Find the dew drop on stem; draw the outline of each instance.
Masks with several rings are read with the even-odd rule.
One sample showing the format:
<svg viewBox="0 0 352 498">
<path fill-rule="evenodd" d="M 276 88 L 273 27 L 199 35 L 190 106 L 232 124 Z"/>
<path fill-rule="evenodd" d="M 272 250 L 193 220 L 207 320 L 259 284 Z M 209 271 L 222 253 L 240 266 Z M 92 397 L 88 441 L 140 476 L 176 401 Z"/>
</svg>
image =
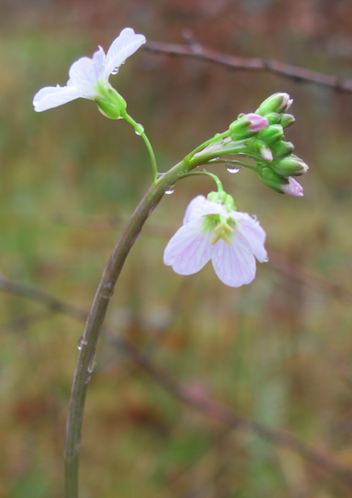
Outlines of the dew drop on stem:
<svg viewBox="0 0 352 498">
<path fill-rule="evenodd" d="M 165 194 L 170 195 L 175 191 L 175 185 L 170 185 L 172 186 L 167 186 L 165 189 Z"/>
<path fill-rule="evenodd" d="M 225 163 L 225 166 L 228 172 L 234 174 L 239 172 L 243 167 L 241 166 L 235 166 L 232 164 Z"/>
<path fill-rule="evenodd" d="M 137 124 L 138 128 L 135 129 L 135 134 L 139 136 L 144 132 L 144 128 L 143 125 L 139 124 Z"/>
</svg>

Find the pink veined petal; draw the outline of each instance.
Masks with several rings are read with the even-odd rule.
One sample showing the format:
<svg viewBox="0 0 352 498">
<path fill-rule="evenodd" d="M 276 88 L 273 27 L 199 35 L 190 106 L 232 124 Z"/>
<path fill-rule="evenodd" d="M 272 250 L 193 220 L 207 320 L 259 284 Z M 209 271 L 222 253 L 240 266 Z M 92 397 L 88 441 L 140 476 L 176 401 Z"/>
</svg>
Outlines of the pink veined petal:
<svg viewBox="0 0 352 498">
<path fill-rule="evenodd" d="M 105 61 L 104 78 L 107 80 L 109 76 L 112 72 L 117 72 L 119 67 L 124 63 L 126 59 L 138 50 L 146 41 L 144 35 L 140 34 L 136 34 L 132 28 L 124 28 L 119 35 L 112 43 L 107 53 Z"/>
<path fill-rule="evenodd" d="M 197 272 L 204 267 L 206 263 L 210 260 L 211 254 L 211 240 L 212 236 L 211 232 L 204 233 L 201 223 L 196 220 L 181 227 L 170 240 L 165 249 L 164 254 L 164 264 L 171 266 L 176 273 L 183 275 L 189 275 Z"/>
<path fill-rule="evenodd" d="M 189 204 L 186 210 L 185 216 L 183 222 L 184 225 L 190 222 L 194 221 L 203 217 L 208 214 L 221 214 L 225 216 L 230 216 L 226 210 L 223 205 L 212 201 L 210 201 L 203 196 L 199 195 L 192 200 Z"/>
<path fill-rule="evenodd" d="M 286 194 L 291 196 L 300 197 L 304 195 L 303 192 L 303 187 L 292 177 L 288 177 L 289 183 L 281 186 L 282 191 Z"/>
<path fill-rule="evenodd" d="M 69 72 L 70 77 L 67 83 L 67 87 L 73 86 L 82 88 L 83 96 L 87 98 L 94 98 L 94 87 L 103 73 L 105 64 L 104 65 L 105 55 L 103 49 L 99 46 L 99 50 L 95 52 L 92 59 L 88 57 L 83 57 L 79 59 L 71 65 Z"/>
<path fill-rule="evenodd" d="M 220 240 L 212 246 L 212 253 L 211 258 L 214 269 L 219 279 L 225 284 L 232 287 L 240 287 L 241 285 L 248 284 L 254 279 L 256 271 L 255 259 L 251 250 L 242 239 L 241 237 L 237 237 L 231 246 L 222 240 Z"/>
<path fill-rule="evenodd" d="M 240 212 L 235 212 L 233 216 L 237 223 L 234 229 L 235 233 L 234 238 L 236 237 L 236 233 L 241 235 L 245 239 L 247 243 L 259 262 L 263 262 L 267 260 L 267 253 L 265 249 L 264 244 L 266 238 L 266 234 L 264 230 L 260 225 L 259 222 L 252 218 L 249 214 Z"/>
<path fill-rule="evenodd" d="M 38 91 L 34 97 L 33 102 L 34 107 L 35 111 L 40 112 L 62 105 L 83 96 L 80 88 L 72 87 L 63 87 L 57 86 L 55 87 L 45 87 Z"/>
</svg>

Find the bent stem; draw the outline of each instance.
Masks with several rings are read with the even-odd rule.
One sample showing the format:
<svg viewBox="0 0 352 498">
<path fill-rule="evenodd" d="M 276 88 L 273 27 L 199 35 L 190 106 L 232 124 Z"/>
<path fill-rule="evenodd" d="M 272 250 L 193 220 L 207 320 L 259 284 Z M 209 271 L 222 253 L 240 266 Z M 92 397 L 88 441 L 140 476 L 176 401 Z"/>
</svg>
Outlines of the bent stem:
<svg viewBox="0 0 352 498">
<path fill-rule="evenodd" d="M 145 222 L 159 203 L 169 185 L 175 184 L 179 180 L 197 166 L 206 163 L 212 156 L 209 150 L 203 153 L 183 160 L 154 182 L 148 190 L 129 220 L 118 241 L 104 270 L 102 277 L 95 295 L 91 309 L 86 322 L 85 330 L 80 340 L 80 349 L 72 386 L 66 430 L 65 463 L 65 498 L 78 498 L 78 476 L 79 454 L 83 416 L 87 388 L 93 368 L 96 346 L 102 327 L 109 302 L 113 294 L 116 283 L 128 254 L 138 237 Z M 239 143 L 236 153 L 243 151 L 243 145 Z"/>
<path fill-rule="evenodd" d="M 144 131 L 144 129 L 142 125 L 137 123 L 133 118 L 126 113 L 125 113 L 121 116 L 134 127 L 136 133 L 140 135 L 144 141 L 149 153 L 152 165 L 153 171 L 153 180 L 155 184 L 158 178 L 158 172 L 156 160 L 154 152 L 151 144 L 149 140 Z"/>
</svg>

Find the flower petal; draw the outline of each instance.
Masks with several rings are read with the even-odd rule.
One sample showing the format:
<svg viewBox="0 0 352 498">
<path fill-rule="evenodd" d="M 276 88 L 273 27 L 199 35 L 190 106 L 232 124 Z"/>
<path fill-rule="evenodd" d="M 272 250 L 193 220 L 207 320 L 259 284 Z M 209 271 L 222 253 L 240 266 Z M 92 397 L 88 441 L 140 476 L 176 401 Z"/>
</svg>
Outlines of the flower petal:
<svg viewBox="0 0 352 498">
<path fill-rule="evenodd" d="M 237 223 L 235 229 L 235 234 L 239 234 L 245 239 L 247 243 L 259 262 L 263 262 L 267 260 L 267 253 L 265 249 L 264 244 L 266 238 L 266 234 L 264 230 L 256 220 L 248 214 L 240 212 L 234 212 L 233 217 Z"/>
<path fill-rule="evenodd" d="M 281 185 L 281 190 L 286 194 L 291 196 L 300 197 L 304 195 L 303 192 L 303 187 L 292 177 L 288 177 L 289 183 L 287 184 Z"/>
<path fill-rule="evenodd" d="M 225 216 L 229 216 L 228 213 L 222 204 L 210 201 L 203 196 L 199 195 L 192 200 L 189 204 L 186 210 L 185 216 L 183 222 L 184 225 L 190 222 L 194 221 L 203 217 L 208 214 L 221 214 Z"/>
<path fill-rule="evenodd" d="M 197 272 L 204 267 L 206 263 L 210 260 L 211 254 L 211 240 L 212 236 L 211 232 L 205 233 L 200 221 L 196 220 L 181 227 L 170 240 L 165 249 L 164 254 L 164 264 L 171 266 L 176 273 L 183 275 L 189 275 Z"/>
<path fill-rule="evenodd" d="M 124 63 L 127 58 L 140 48 L 140 46 L 147 42 L 143 34 L 136 34 L 132 28 L 124 28 L 119 35 L 112 43 L 107 53 L 105 61 L 104 78 L 107 79 L 112 72 L 117 72 L 119 67 Z"/>
<path fill-rule="evenodd" d="M 72 87 L 60 87 L 59 85 L 55 87 L 45 87 L 38 91 L 34 97 L 33 102 L 34 107 L 35 111 L 40 112 L 62 105 L 83 96 L 80 88 Z"/>
<path fill-rule="evenodd" d="M 224 283 L 232 287 L 239 287 L 244 284 L 248 284 L 255 278 L 256 268 L 255 259 L 251 250 L 242 238 L 241 236 L 237 236 L 232 245 L 230 245 L 221 240 L 212 246 L 212 255 L 211 255 L 213 267 L 219 279 Z"/>
<path fill-rule="evenodd" d="M 73 86 L 82 88 L 82 97 L 90 98 L 94 98 L 94 86 L 96 85 L 97 81 L 103 74 L 105 65 L 105 55 L 103 49 L 99 46 L 99 50 L 94 53 L 93 58 L 83 57 L 79 59 L 71 65 L 69 72 L 69 79 L 66 86 Z"/>
</svg>

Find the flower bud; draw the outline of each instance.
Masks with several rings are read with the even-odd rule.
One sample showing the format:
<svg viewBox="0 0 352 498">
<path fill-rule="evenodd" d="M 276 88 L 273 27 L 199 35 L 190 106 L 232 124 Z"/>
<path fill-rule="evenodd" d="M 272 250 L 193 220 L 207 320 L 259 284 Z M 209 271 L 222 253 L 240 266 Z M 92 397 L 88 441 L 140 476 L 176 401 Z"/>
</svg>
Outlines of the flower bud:
<svg viewBox="0 0 352 498">
<path fill-rule="evenodd" d="M 295 120 L 295 118 L 292 114 L 288 114 L 284 113 L 281 116 L 281 126 L 285 129 L 294 124 Z"/>
<path fill-rule="evenodd" d="M 127 107 L 127 103 L 119 93 L 109 85 L 110 86 L 103 85 L 99 85 L 97 95 L 95 96 L 95 100 L 101 113 L 106 117 L 112 119 L 117 119 L 121 118 Z"/>
<path fill-rule="evenodd" d="M 284 136 L 284 132 L 282 126 L 278 124 L 274 125 L 270 125 L 268 126 L 260 132 L 259 132 L 257 137 L 268 145 L 270 146 L 279 140 L 281 140 Z"/>
<path fill-rule="evenodd" d="M 276 173 L 269 167 L 263 167 L 260 171 L 260 177 L 263 184 L 269 187 L 275 191 L 279 193 L 283 193 L 282 186 L 285 185 L 288 181 L 287 179 L 281 176 Z"/>
<path fill-rule="evenodd" d="M 292 142 L 287 142 L 280 140 L 271 146 L 271 150 L 275 161 L 275 159 L 278 159 L 283 158 L 287 156 L 293 152 L 294 148 L 294 146 Z"/>
<path fill-rule="evenodd" d="M 231 137 L 234 140 L 240 140 L 252 137 L 254 135 L 259 131 L 263 130 L 268 124 L 268 120 L 264 117 L 254 113 L 250 113 L 242 116 L 231 124 L 229 128 Z"/>
<path fill-rule="evenodd" d="M 252 152 L 259 153 L 263 160 L 267 161 L 271 161 L 273 160 L 273 156 L 270 148 L 263 141 L 254 139 L 255 140 L 252 140 L 250 144 L 250 148 Z"/>
<path fill-rule="evenodd" d="M 265 116 L 267 119 L 269 124 L 271 125 L 276 124 L 280 124 L 281 120 L 281 114 L 280 114 L 276 112 L 272 112 L 265 115 Z"/>
<path fill-rule="evenodd" d="M 296 197 L 300 197 L 304 195 L 302 186 L 294 179 L 294 178 L 290 177 L 288 179 L 288 183 L 283 185 L 281 187 L 284 194 Z"/>
<path fill-rule="evenodd" d="M 289 109 L 293 101 L 287 93 L 275 93 L 266 99 L 259 107 L 256 111 L 256 113 L 265 116 L 269 113 L 275 112 L 276 113 L 280 113 L 284 112 Z"/>
<path fill-rule="evenodd" d="M 276 160 L 271 163 L 270 166 L 274 171 L 280 175 L 288 177 L 291 176 L 299 176 L 305 173 L 309 168 L 307 164 L 303 162 L 300 158 L 293 154 L 291 154 L 284 158 L 276 161 Z"/>
</svg>

